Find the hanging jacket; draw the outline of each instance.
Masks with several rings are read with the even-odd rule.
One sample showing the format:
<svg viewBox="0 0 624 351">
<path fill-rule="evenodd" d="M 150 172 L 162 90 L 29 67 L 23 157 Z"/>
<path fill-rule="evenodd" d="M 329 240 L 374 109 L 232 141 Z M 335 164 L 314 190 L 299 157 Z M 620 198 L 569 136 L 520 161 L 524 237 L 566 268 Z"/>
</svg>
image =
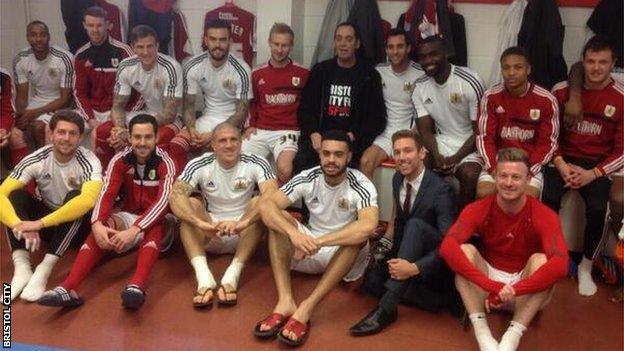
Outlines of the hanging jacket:
<svg viewBox="0 0 624 351">
<path fill-rule="evenodd" d="M 413 44 L 410 59 L 417 61 L 416 48 L 419 42 L 424 38 L 435 35 L 441 36 L 444 41 L 448 57 L 450 58 L 455 55 L 455 49 L 453 43 L 453 35 L 448 8 L 447 0 L 413 0 L 407 12 L 401 15 L 397 27 L 402 28 L 409 34 Z"/>
<path fill-rule="evenodd" d="M 310 65 L 311 66 L 334 57 L 334 33 L 337 25 L 347 20 L 355 0 L 330 0 L 325 11 L 321 28 L 317 42 Z"/>
<path fill-rule="evenodd" d="M 65 36 L 70 52 L 73 54 L 82 46 L 89 41 L 87 34 L 83 26 L 83 14 L 86 9 L 97 4 L 92 0 L 61 0 L 61 6 L 62 18 L 65 25 Z"/>
<path fill-rule="evenodd" d="M 518 34 L 518 45 L 522 47 L 526 50 L 531 62 L 531 72 L 529 79 L 533 82 L 549 90 L 557 83 L 567 79 L 567 66 L 563 57 L 563 51 L 564 29 L 558 7 L 555 0 L 540 0 L 538 1 L 529 1 L 525 10 L 520 31 Z"/>
<path fill-rule="evenodd" d="M 623 22 L 624 4 L 623 0 L 602 0 L 595 8 L 587 22 L 587 26 L 595 33 L 605 38 L 613 49 L 617 59 L 615 65 L 618 67 L 624 67 L 624 50 L 623 46 L 624 36 L 624 26 Z"/>
<path fill-rule="evenodd" d="M 128 13 L 129 33 L 136 25 L 148 25 L 156 31 L 159 43 L 159 51 L 167 55 L 171 36 L 173 17 L 171 6 L 174 0 L 165 0 L 161 1 L 149 0 L 129 0 L 129 9 Z"/>
<path fill-rule="evenodd" d="M 502 82 L 501 69 L 499 59 L 498 59 L 504 50 L 518 44 L 518 33 L 521 27 L 523 14 L 527 5 L 527 0 L 514 0 L 505 10 L 500 21 L 500 28 L 498 36 L 497 50 L 490 70 L 489 87 Z"/>
<path fill-rule="evenodd" d="M 379 29 L 382 24 L 382 20 L 376 0 L 356 0 L 349 14 L 348 21 L 355 24 L 358 28 L 360 33 L 360 42 L 362 54 L 370 61 L 376 64 L 385 61 L 384 37 L 382 33 Z"/>
</svg>

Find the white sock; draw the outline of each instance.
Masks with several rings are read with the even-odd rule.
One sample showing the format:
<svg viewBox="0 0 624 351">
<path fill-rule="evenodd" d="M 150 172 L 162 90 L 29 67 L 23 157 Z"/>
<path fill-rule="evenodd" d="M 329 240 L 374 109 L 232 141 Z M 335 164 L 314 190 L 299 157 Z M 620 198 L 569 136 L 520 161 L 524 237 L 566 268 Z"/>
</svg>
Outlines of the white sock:
<svg viewBox="0 0 624 351">
<path fill-rule="evenodd" d="M 11 302 L 21 293 L 24 288 L 28 283 L 30 279 L 33 274 L 30 261 L 30 257 L 28 251 L 21 249 L 19 249 L 12 252 L 12 256 L 14 267 L 14 274 L 10 284 L 11 286 Z"/>
<path fill-rule="evenodd" d="M 195 256 L 190 261 L 194 269 L 198 285 L 198 289 L 200 288 L 207 287 L 213 290 L 216 286 L 216 282 L 208 266 L 206 256 Z"/>
<path fill-rule="evenodd" d="M 20 296 L 21 299 L 32 302 L 37 301 L 42 296 L 45 291 L 46 285 L 53 268 L 60 258 L 52 254 L 46 254 L 43 260 L 36 268 L 30 280 L 22 292 Z"/>
<path fill-rule="evenodd" d="M 234 258 L 229 266 L 226 270 L 221 280 L 221 284 L 223 285 L 227 284 L 231 285 L 236 290 L 244 264 L 236 258 Z"/>
<path fill-rule="evenodd" d="M 498 343 L 492 335 L 488 325 L 485 313 L 482 312 L 478 313 L 473 313 L 468 316 L 473 326 L 474 331 L 479 347 L 480 351 L 498 351 Z"/>
<path fill-rule="evenodd" d="M 592 278 L 591 274 L 593 266 L 593 261 L 584 257 L 578 267 L 578 290 L 580 295 L 586 296 L 590 296 L 594 295 L 597 291 L 597 287 Z"/>
<path fill-rule="evenodd" d="M 507 330 L 502 337 L 499 346 L 499 351 L 514 351 L 519 347 L 520 339 L 527 328 L 523 325 L 515 321 L 511 321 L 510 325 Z"/>
</svg>

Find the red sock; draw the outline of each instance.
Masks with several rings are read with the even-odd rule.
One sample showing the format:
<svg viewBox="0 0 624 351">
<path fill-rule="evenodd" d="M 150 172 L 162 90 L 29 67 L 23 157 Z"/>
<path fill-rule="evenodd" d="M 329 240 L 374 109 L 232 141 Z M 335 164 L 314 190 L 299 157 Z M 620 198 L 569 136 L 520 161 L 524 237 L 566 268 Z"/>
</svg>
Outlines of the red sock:
<svg viewBox="0 0 624 351">
<path fill-rule="evenodd" d="M 76 289 L 79 285 L 86 277 L 96 264 L 102 258 L 105 253 L 97 244 L 92 233 L 91 233 L 82 246 L 68 276 L 61 284 L 66 290 Z"/>
<path fill-rule="evenodd" d="M 135 273 L 128 283 L 130 284 L 135 284 L 144 289 L 148 276 L 151 271 L 154 264 L 159 255 L 162 236 L 162 225 L 156 225 L 149 229 L 142 241 L 138 252 L 137 265 Z"/>
<path fill-rule="evenodd" d="M 110 146 L 107 140 L 110 136 L 111 131 L 113 127 L 112 121 L 108 121 L 103 123 L 97 127 L 95 133 L 96 133 L 95 142 L 96 147 L 94 152 L 101 162 L 103 169 L 106 170 L 109 162 L 115 154 L 115 150 Z"/>
<path fill-rule="evenodd" d="M 158 130 L 158 145 L 162 147 L 166 147 L 169 143 L 176 135 L 180 130 L 175 124 L 168 124 L 166 125 L 160 126 Z"/>
<path fill-rule="evenodd" d="M 186 165 L 188 161 L 187 155 L 189 151 L 190 145 L 187 140 L 181 137 L 176 136 L 169 144 L 165 149 L 167 150 L 169 154 L 176 164 L 178 173 L 182 171 Z"/>
</svg>

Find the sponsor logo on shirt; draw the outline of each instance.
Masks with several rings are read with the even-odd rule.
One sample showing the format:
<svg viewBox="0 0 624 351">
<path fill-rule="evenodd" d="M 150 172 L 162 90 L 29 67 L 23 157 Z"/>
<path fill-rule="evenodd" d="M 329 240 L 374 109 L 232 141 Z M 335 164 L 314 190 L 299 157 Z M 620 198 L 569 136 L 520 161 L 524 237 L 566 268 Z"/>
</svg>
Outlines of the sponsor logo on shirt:
<svg viewBox="0 0 624 351">
<path fill-rule="evenodd" d="M 331 84 L 330 89 L 329 103 L 328 110 L 328 115 L 336 117 L 346 117 L 350 115 L 351 97 L 351 86 L 345 85 L 339 85 Z"/>
<path fill-rule="evenodd" d="M 604 115 L 607 117 L 612 118 L 615 113 L 616 109 L 614 106 L 610 105 L 606 105 L 605 109 L 604 110 Z"/>
<path fill-rule="evenodd" d="M 277 93 L 279 94 L 269 94 L 265 95 L 265 100 L 267 104 L 272 105 L 287 105 L 295 103 L 296 101 L 297 96 L 294 94 Z"/>
<path fill-rule="evenodd" d="M 602 130 L 602 126 L 596 123 L 590 122 L 586 120 L 582 120 L 584 121 L 579 122 L 574 126 L 570 130 L 578 134 L 590 136 L 596 136 L 600 135 Z"/>
<path fill-rule="evenodd" d="M 296 76 L 293 76 L 291 82 L 292 80 L 292 85 L 296 87 L 297 86 L 299 86 L 300 82 L 300 77 Z"/>
<path fill-rule="evenodd" d="M 500 133 L 501 137 L 508 140 L 512 140 L 525 141 L 533 139 L 534 135 L 534 130 L 523 129 L 514 125 L 513 127 L 503 127 Z"/>
<path fill-rule="evenodd" d="M 529 115 L 532 120 L 539 120 L 541 111 L 538 109 L 530 109 Z"/>
<path fill-rule="evenodd" d="M 424 104 L 432 104 L 433 102 L 431 98 L 427 98 L 424 102 Z"/>
<path fill-rule="evenodd" d="M 501 114 L 505 113 L 505 109 L 501 106 L 500 105 L 496 108 L 495 112 L 499 114 Z"/>
<path fill-rule="evenodd" d="M 460 103 L 462 99 L 461 97 L 462 97 L 460 93 L 451 93 L 449 97 L 449 101 L 454 104 Z"/>
</svg>

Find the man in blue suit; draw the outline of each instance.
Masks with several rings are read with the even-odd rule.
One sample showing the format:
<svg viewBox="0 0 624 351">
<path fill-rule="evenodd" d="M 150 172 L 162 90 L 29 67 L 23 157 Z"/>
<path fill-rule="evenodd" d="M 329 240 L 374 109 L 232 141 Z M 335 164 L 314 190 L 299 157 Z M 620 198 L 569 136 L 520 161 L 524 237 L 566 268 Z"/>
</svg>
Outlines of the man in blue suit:
<svg viewBox="0 0 624 351">
<path fill-rule="evenodd" d="M 435 311 L 448 306 L 457 296 L 454 291 L 451 273 L 438 255 L 438 248 L 445 233 L 457 217 L 457 206 L 455 196 L 449 184 L 423 165 L 426 153 L 421 136 L 417 132 L 409 130 L 397 131 L 392 137 L 394 158 L 398 170 L 393 177 L 394 219 L 374 252 L 376 262 L 366 274 L 364 281 L 364 289 L 381 298 L 379 303 L 366 317 L 349 329 L 354 337 L 378 333 L 397 319 L 397 305 L 402 301 L 426 310 Z"/>
</svg>

